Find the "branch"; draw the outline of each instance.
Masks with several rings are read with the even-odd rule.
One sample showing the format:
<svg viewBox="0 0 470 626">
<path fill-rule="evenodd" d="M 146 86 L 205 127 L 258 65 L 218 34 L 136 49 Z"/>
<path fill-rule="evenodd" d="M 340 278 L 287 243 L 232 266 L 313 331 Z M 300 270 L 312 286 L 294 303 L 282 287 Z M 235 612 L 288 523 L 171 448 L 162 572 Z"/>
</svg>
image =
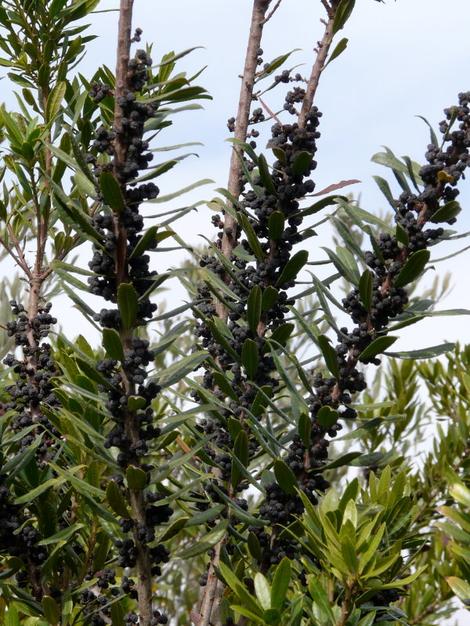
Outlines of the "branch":
<svg viewBox="0 0 470 626">
<path fill-rule="evenodd" d="M 23 261 L 17 256 L 13 250 L 5 240 L 0 236 L 0 244 L 13 259 L 18 266 L 24 271 L 28 278 L 32 276 L 29 268 L 25 260 Z M 11 238 L 11 233 L 9 233 L 9 234 Z"/>
<path fill-rule="evenodd" d="M 120 0 L 120 8 L 118 34 L 114 118 L 114 128 L 115 134 L 113 168 L 115 177 L 125 187 L 120 175 L 128 155 L 128 145 L 124 135 L 122 126 L 123 110 L 119 101 L 129 92 L 129 68 L 133 5 L 134 0 Z M 137 551 L 136 567 L 137 571 L 137 587 L 139 618 L 139 625 L 144 626 L 150 626 L 152 618 L 152 566 L 148 549 L 145 543 L 139 539 L 134 529 L 134 540 Z M 127 232 L 119 214 L 114 213 L 113 217 L 116 242 L 116 287 L 128 280 L 128 265 Z M 129 489 L 129 501 L 137 527 L 145 526 L 146 520 L 145 502 L 142 491 Z M 132 445 L 137 445 L 140 438 L 139 431 L 139 425 L 134 414 L 128 411 L 124 418 L 124 426 L 126 434 Z M 132 330 L 121 330 L 121 337 L 124 347 L 128 349 L 132 346 Z M 134 390 L 134 385 L 130 383 L 122 369 L 123 383 L 128 394 L 132 394 Z"/>
<path fill-rule="evenodd" d="M 263 21 L 263 25 L 267 23 L 273 16 L 276 11 L 277 11 L 281 4 L 282 0 L 278 0 L 276 4 L 270 12 L 265 18 Z"/>
<path fill-rule="evenodd" d="M 235 139 L 242 142 L 246 142 L 257 64 L 258 52 L 260 47 L 266 16 L 271 0 L 254 0 L 244 67 L 235 124 Z M 198 626 L 218 626 L 218 617 L 216 622 L 213 614 L 218 607 L 215 600 L 223 590 L 222 583 L 217 579 L 216 569 L 219 563 L 221 550 L 225 542 L 224 537 L 214 548 L 209 567 L 207 581 L 200 599 L 199 613 L 195 622 Z M 228 184 L 228 190 L 234 198 L 238 198 L 242 189 L 242 169 L 241 164 L 242 152 L 235 144 L 231 155 Z M 224 217 L 224 226 L 221 247 L 222 252 L 229 260 L 237 243 L 237 234 L 238 224 L 232 216 L 226 213 Z M 217 301 L 216 306 L 217 315 L 224 320 L 227 316 L 228 312 L 223 302 Z M 278 8 L 280 0 L 274 8 L 273 12 Z"/>
<path fill-rule="evenodd" d="M 319 83 L 321 74 L 324 68 L 331 44 L 334 37 L 333 26 L 338 4 L 337 2 L 328 7 L 326 3 L 322 2 L 327 10 L 328 18 L 326 22 L 321 21 L 326 25 L 322 39 L 318 43 L 318 49 L 317 54 L 308 83 L 300 114 L 298 120 L 299 127 L 304 127 L 306 123 L 307 117 L 311 110 Z"/>
</svg>

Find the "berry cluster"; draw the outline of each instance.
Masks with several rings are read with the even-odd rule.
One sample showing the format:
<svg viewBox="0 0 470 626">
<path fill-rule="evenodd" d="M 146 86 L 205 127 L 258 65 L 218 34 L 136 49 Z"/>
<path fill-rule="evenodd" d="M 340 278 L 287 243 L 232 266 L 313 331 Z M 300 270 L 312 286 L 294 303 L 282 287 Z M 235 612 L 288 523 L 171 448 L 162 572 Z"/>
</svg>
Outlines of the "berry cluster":
<svg viewBox="0 0 470 626">
<path fill-rule="evenodd" d="M 11 306 L 16 319 L 7 323 L 7 334 L 14 338 L 16 346 L 21 347 L 23 358 L 18 358 L 13 354 L 8 354 L 3 363 L 12 368 L 15 375 L 15 382 L 6 389 L 11 399 L 2 407 L 14 413 L 9 426 L 18 433 L 25 432 L 19 441 L 21 447 L 28 447 L 41 436 L 41 440 L 36 452 L 37 458 L 46 462 L 54 452 L 54 446 L 59 434 L 41 410 L 41 406 L 55 407 L 59 404 L 53 392 L 52 378 L 58 374 L 51 352 L 51 346 L 42 340 L 49 335 L 51 325 L 57 324 L 57 320 L 50 315 L 51 303 L 39 308 L 37 314 L 31 320 L 23 305 L 11 300 Z"/>
<path fill-rule="evenodd" d="M 53 408 L 60 404 L 53 391 L 53 379 L 57 374 L 57 369 L 52 356 L 51 346 L 43 340 L 49 335 L 50 329 L 57 321 L 50 313 L 51 304 L 39 308 L 35 316 L 30 318 L 24 306 L 14 301 L 10 302 L 15 319 L 7 323 L 7 334 L 15 339 L 15 345 L 21 349 L 21 357 L 9 353 L 3 362 L 12 369 L 14 376 L 14 383 L 6 387 L 8 401 L 2 405 L 2 413 L 10 413 L 9 427 L 15 434 L 15 446 L 25 450 L 34 444 L 36 465 L 42 467 L 57 454 L 57 444 L 60 434 L 50 422 L 44 411 L 45 407 Z M 37 544 L 42 537 L 27 509 L 13 503 L 14 496 L 0 470 L 0 553 L 21 558 L 26 566 L 18 571 L 16 575 L 18 584 L 24 587 L 29 585 L 36 598 L 41 599 L 42 589 L 33 579 L 42 563 L 47 559 L 48 553 L 46 548 Z"/>
<path fill-rule="evenodd" d="M 210 390 L 225 404 L 225 410 L 219 410 L 221 422 L 207 419 L 199 423 L 210 443 L 206 451 L 217 468 L 221 481 L 228 480 L 231 472 L 230 452 L 234 443 L 226 426 L 226 420 L 236 418 L 247 431 L 246 415 L 252 415 L 261 420 L 266 407 L 257 390 L 261 388 L 271 396 L 280 386 L 271 349 L 286 341 L 291 328 L 284 320 L 293 302 L 287 290 L 295 284 L 295 276 L 281 277 L 291 258 L 294 245 L 303 240 L 300 231 L 302 220 L 299 201 L 314 190 L 315 184 L 309 177 L 316 166 L 314 159 L 320 112 L 313 107 L 304 125 L 275 123 L 272 129 L 269 143 L 277 158 L 270 174 L 263 170 L 263 161 L 246 161 L 246 169 L 251 172 L 253 190 L 245 177 L 240 208 L 260 244 L 255 250 L 253 240 L 248 237 L 240 241 L 244 252 L 231 255 L 232 269 L 229 275 L 216 256 L 203 256 L 200 264 L 225 281 L 237 298 L 229 307 L 227 329 L 222 342 L 219 334 L 215 332 L 212 320 L 216 315 L 216 308 L 207 285 L 200 285 L 198 294 L 202 302 L 199 308 L 200 319 L 196 332 L 202 343 L 223 370 L 228 373 L 236 401 L 216 385 L 213 368 L 207 367 L 202 386 Z M 313 499 L 315 492 L 325 488 L 326 483 L 318 473 L 313 473 L 326 457 L 327 443 L 322 430 L 315 426 L 316 441 L 308 451 L 297 437 L 286 460 L 295 473 L 304 492 Z M 266 500 L 261 507 L 260 515 L 274 526 L 287 523 L 303 510 L 300 498 L 285 493 L 276 483 L 268 487 Z M 266 530 L 254 529 L 260 545 L 266 547 L 263 561 L 272 564 L 293 549 L 294 542 L 287 538 L 277 539 Z M 250 295 L 255 288 L 265 303 L 256 328 L 246 324 Z M 246 343 L 256 347 L 257 365 L 254 372 L 248 372 L 242 360 Z M 305 94 L 303 89 L 296 87 L 286 95 L 286 110 L 297 116 L 294 104 L 302 101 Z M 254 438 L 250 438 L 249 452 L 252 459 L 260 447 Z M 261 109 L 255 109 L 249 122 L 254 123 L 264 120 Z M 213 223 L 222 230 L 218 233 L 219 246 L 223 235 L 224 222 L 217 216 Z M 195 392 L 194 399 L 203 400 L 203 392 Z M 240 482 L 238 490 L 246 488 L 246 482 Z M 306 465 L 304 456 L 312 458 Z M 219 490 L 223 486 L 217 481 Z"/>
</svg>

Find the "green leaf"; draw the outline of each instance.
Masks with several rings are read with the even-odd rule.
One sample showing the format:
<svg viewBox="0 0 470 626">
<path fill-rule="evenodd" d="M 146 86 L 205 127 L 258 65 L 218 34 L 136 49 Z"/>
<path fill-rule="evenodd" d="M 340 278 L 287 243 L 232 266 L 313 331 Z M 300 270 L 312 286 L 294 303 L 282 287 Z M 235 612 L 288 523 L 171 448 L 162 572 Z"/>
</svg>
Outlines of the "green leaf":
<svg viewBox="0 0 470 626">
<path fill-rule="evenodd" d="M 312 161 L 312 156 L 311 152 L 305 151 L 297 152 L 291 167 L 292 173 L 296 176 L 304 175 L 309 169 L 311 165 Z"/>
<path fill-rule="evenodd" d="M 358 624 L 358 626 L 372 626 L 377 623 L 376 622 L 376 611 L 369 612 L 363 619 L 362 618 Z"/>
<path fill-rule="evenodd" d="M 65 528 L 61 530 L 53 535 L 39 541 L 37 545 L 51 545 L 58 542 L 64 543 L 68 540 L 79 530 L 85 527 L 85 524 L 76 522 L 72 525 Z"/>
<path fill-rule="evenodd" d="M 276 241 L 280 239 L 284 231 L 285 219 L 284 214 L 280 211 L 275 211 L 269 216 L 268 223 L 268 229 L 270 238 Z"/>
<path fill-rule="evenodd" d="M 136 321 L 138 310 L 138 295 L 132 284 L 128 283 L 121 283 L 118 288 L 118 293 L 117 300 L 123 328 L 127 330 L 132 328 Z"/>
<path fill-rule="evenodd" d="M 454 350 L 455 348 L 455 343 L 448 342 L 427 348 L 409 351 L 393 352 L 386 352 L 387 356 L 404 359 L 426 359 L 433 358 Z"/>
<path fill-rule="evenodd" d="M 458 502 L 462 504 L 470 509 L 470 490 L 464 484 L 459 482 L 456 482 L 449 486 L 449 492 L 452 498 L 453 498 Z"/>
<path fill-rule="evenodd" d="M 349 199 L 345 196 L 328 196 L 323 198 L 312 205 L 294 214 L 294 217 L 298 216 L 305 217 L 316 213 L 328 206 L 338 204 L 338 199 L 346 203 Z"/>
<path fill-rule="evenodd" d="M 256 284 L 251 290 L 247 302 L 247 317 L 248 325 L 251 331 L 255 334 L 257 333 L 257 328 L 261 317 L 262 301 L 262 293 L 261 288 Z"/>
<path fill-rule="evenodd" d="M 260 560 L 262 557 L 262 552 L 260 543 L 256 534 L 250 531 L 248 535 L 247 544 L 249 552 L 254 559 Z"/>
<path fill-rule="evenodd" d="M 294 52 L 300 49 L 296 48 L 286 53 L 281 55 L 277 57 L 272 61 L 266 65 L 260 73 L 256 80 L 256 82 L 270 75 L 285 63 L 285 62 Z"/>
<path fill-rule="evenodd" d="M 333 469 L 347 465 L 348 465 L 354 460 L 362 455 L 362 453 L 358 451 L 354 451 L 345 454 L 339 457 L 333 461 L 321 467 L 321 471 L 329 469 Z"/>
<path fill-rule="evenodd" d="M 430 138 L 431 144 L 432 144 L 437 147 L 439 146 L 439 142 L 436 134 L 432 126 L 426 118 L 420 115 L 415 116 L 417 117 L 424 121 L 427 126 L 428 126 L 430 133 Z"/>
<path fill-rule="evenodd" d="M 350 16 L 354 8 L 355 4 L 355 0 L 341 0 L 337 8 L 333 24 L 333 34 L 334 34 L 343 28 Z"/>
<path fill-rule="evenodd" d="M 380 585 L 379 589 L 391 589 L 405 586 L 410 584 L 419 578 L 423 572 L 428 566 L 424 566 L 418 569 L 412 574 L 402 579 L 395 580 L 391 582 Z"/>
<path fill-rule="evenodd" d="M 265 576 L 261 573 L 257 572 L 254 578 L 254 582 L 255 592 L 258 600 L 263 609 L 266 610 L 271 608 L 271 590 L 268 582 Z"/>
<path fill-rule="evenodd" d="M 9 603 L 8 609 L 4 616 L 5 622 L 5 626 L 21 626 L 19 618 L 18 610 L 16 608 L 12 603 Z"/>
<path fill-rule="evenodd" d="M 240 462 L 243 467 L 247 467 L 249 460 L 249 443 L 247 434 L 244 430 L 240 430 L 235 440 L 233 450 L 234 457 Z M 231 474 L 231 483 L 235 489 L 238 485 L 242 476 L 240 469 L 237 463 L 232 463 Z"/>
<path fill-rule="evenodd" d="M 127 483 L 129 488 L 133 490 L 143 490 L 147 484 L 148 480 L 148 476 L 146 472 L 140 468 L 132 465 L 129 465 L 126 471 L 126 477 Z"/>
<path fill-rule="evenodd" d="M 335 349 L 331 345 L 329 339 L 324 335 L 319 335 L 318 339 L 318 343 L 321 351 L 325 360 L 326 365 L 328 369 L 335 378 L 339 379 L 340 375 L 339 370 L 339 366 Z"/>
<path fill-rule="evenodd" d="M 289 587 L 291 576 L 291 565 L 290 560 L 285 556 L 278 565 L 274 573 L 271 592 L 271 606 L 274 608 L 281 609 L 285 599 Z"/>
<path fill-rule="evenodd" d="M 253 253 L 259 260 L 264 260 L 265 254 L 262 249 L 261 245 L 251 224 L 248 217 L 244 214 L 240 212 L 238 214 L 238 220 L 247 238 L 249 244 Z"/>
<path fill-rule="evenodd" d="M 68 225 L 71 225 L 77 232 L 81 236 L 87 235 L 87 238 L 99 245 L 102 245 L 102 235 L 93 227 L 88 215 L 84 213 L 81 209 L 71 202 L 65 201 L 64 197 L 60 197 L 61 192 L 59 187 L 54 184 L 54 202 L 60 217 L 61 221 Z"/>
<path fill-rule="evenodd" d="M 342 38 L 335 47 L 328 60 L 323 69 L 323 70 L 335 59 L 346 50 L 349 40 L 346 38 Z"/>
<path fill-rule="evenodd" d="M 263 290 L 262 299 L 262 312 L 266 311 L 272 308 L 277 301 L 279 296 L 278 290 L 272 286 L 268 286 Z"/>
<path fill-rule="evenodd" d="M 46 117 L 49 122 L 53 122 L 57 116 L 60 110 L 63 98 L 64 98 L 66 90 L 66 81 L 57 82 L 53 89 L 50 93 L 47 100 L 46 111 Z"/>
<path fill-rule="evenodd" d="M 305 413 L 301 413 L 299 416 L 297 429 L 300 437 L 303 443 L 306 447 L 310 446 L 312 425 L 309 416 Z"/>
<path fill-rule="evenodd" d="M 403 287 L 417 279 L 420 276 L 429 260 L 430 256 L 429 250 L 419 250 L 410 255 L 406 261 L 403 267 L 394 281 L 394 287 Z"/>
<path fill-rule="evenodd" d="M 23 504 L 31 502 L 43 493 L 49 489 L 58 486 L 64 482 L 62 479 L 56 478 L 52 478 L 43 482 L 33 489 L 29 491 L 25 494 L 15 499 L 15 504 Z"/>
<path fill-rule="evenodd" d="M 325 428 L 329 428 L 334 425 L 337 421 L 339 416 L 337 412 L 328 406 L 324 406 L 319 409 L 315 419 L 318 423 Z"/>
<path fill-rule="evenodd" d="M 278 484 L 286 493 L 293 495 L 296 493 L 297 481 L 296 476 L 287 464 L 283 460 L 279 459 L 275 461 L 273 468 L 275 476 Z"/>
<path fill-rule="evenodd" d="M 327 593 L 321 584 L 320 577 L 309 576 L 308 581 L 308 590 L 318 610 L 319 614 L 318 616 L 319 622 L 322 626 L 331 626 L 336 623 Z"/>
<path fill-rule="evenodd" d="M 206 351 L 199 351 L 193 353 L 188 356 L 183 358 L 166 368 L 158 380 L 158 383 L 163 387 L 168 387 L 178 382 L 194 370 L 199 368 L 208 355 Z"/>
<path fill-rule="evenodd" d="M 447 583 L 455 594 L 463 601 L 466 606 L 468 606 L 470 602 L 470 584 L 464 580 L 458 577 L 453 576 L 449 576 L 445 578 Z"/>
<path fill-rule="evenodd" d="M 112 173 L 108 171 L 103 171 L 100 176 L 100 189 L 104 202 L 114 211 L 118 213 L 122 212 L 125 207 L 125 202 L 121 188 L 117 180 Z"/>
<path fill-rule="evenodd" d="M 135 395 L 130 395 L 132 396 L 128 396 L 127 405 L 128 410 L 131 412 L 135 412 L 137 411 L 145 408 L 147 404 L 147 401 L 143 397 Z"/>
<path fill-rule="evenodd" d="M 187 516 L 181 516 L 172 522 L 164 531 L 158 538 L 158 542 L 163 542 L 168 540 L 172 538 L 178 534 L 183 528 L 187 526 L 189 519 Z"/>
<path fill-rule="evenodd" d="M 221 562 L 218 567 L 226 583 L 243 603 L 246 608 L 254 613 L 255 615 L 262 616 L 262 611 L 255 599 L 247 590 L 241 581 L 237 577 L 233 571 L 228 566 Z"/>
<path fill-rule="evenodd" d="M 365 362 L 371 361 L 376 355 L 383 353 L 399 338 L 388 335 L 384 336 L 378 337 L 371 342 L 361 353 L 358 357 L 360 361 Z"/>
<path fill-rule="evenodd" d="M 226 377 L 225 375 L 219 372 L 214 372 L 213 375 L 215 383 L 219 389 L 225 393 L 225 395 L 233 400 L 238 401 L 238 397 L 235 393 L 232 386 L 230 381 Z"/>
<path fill-rule="evenodd" d="M 459 202 L 453 200 L 448 202 L 433 213 L 430 219 L 432 223 L 446 222 L 456 217 L 461 211 L 461 207 Z"/>
<path fill-rule="evenodd" d="M 374 274 L 368 269 L 366 269 L 361 276 L 359 283 L 359 292 L 362 304 L 367 311 L 370 311 L 372 305 L 373 285 Z"/>
<path fill-rule="evenodd" d="M 119 334 L 115 329 L 104 328 L 102 332 L 103 340 L 103 346 L 106 352 L 111 359 L 114 359 L 122 362 L 124 359 L 124 353 L 123 348 Z"/>
<path fill-rule="evenodd" d="M 253 379 L 256 373 L 258 367 L 259 357 L 258 352 L 258 348 L 256 342 L 251 339 L 247 338 L 244 342 L 242 347 L 241 360 L 246 372 L 248 378 Z"/>
<path fill-rule="evenodd" d="M 276 286 L 281 287 L 295 279 L 302 268 L 304 267 L 308 260 L 308 252 L 305 250 L 299 250 L 295 255 L 291 257 L 284 267 L 276 283 Z"/>
<path fill-rule="evenodd" d="M 42 597 L 41 603 L 43 608 L 44 616 L 48 622 L 52 626 L 57 626 L 60 622 L 61 617 L 61 613 L 60 608 L 55 600 L 50 596 L 46 595 Z"/>
<path fill-rule="evenodd" d="M 116 482 L 111 480 L 108 484 L 106 491 L 106 496 L 109 503 L 114 512 L 121 516 L 125 518 L 130 518 L 131 516 L 124 498 L 120 488 Z"/>
<path fill-rule="evenodd" d="M 158 226 L 150 226 L 147 230 L 138 241 L 129 258 L 137 257 L 143 254 L 146 250 L 155 248 L 157 243 L 157 236 Z M 168 236 L 170 236 L 172 232 L 168 232 Z"/>
<path fill-rule="evenodd" d="M 291 323 L 286 323 L 277 327 L 269 338 L 270 341 L 278 343 L 282 346 L 285 346 L 294 329 L 295 329 L 295 325 Z"/>
<path fill-rule="evenodd" d="M 379 176 L 374 175 L 373 178 L 385 197 L 392 208 L 396 211 L 396 203 L 392 193 L 388 182 L 383 178 Z"/>
<path fill-rule="evenodd" d="M 409 237 L 408 233 L 404 227 L 399 223 L 397 223 L 396 227 L 396 231 L 395 235 L 398 242 L 402 244 L 406 247 L 409 245 Z"/>
<path fill-rule="evenodd" d="M 227 521 L 224 520 L 215 528 L 209 533 L 198 539 L 194 545 L 187 549 L 183 550 L 175 555 L 178 558 L 184 560 L 192 558 L 210 550 L 215 545 L 223 538 L 227 531 Z"/>
<path fill-rule="evenodd" d="M 219 505 L 212 506 L 206 510 L 196 514 L 189 518 L 185 525 L 186 527 L 195 526 L 200 526 L 220 516 L 225 509 L 226 508 L 224 504 L 217 504 Z"/>
<path fill-rule="evenodd" d="M 213 179 L 202 179 L 177 191 L 170 194 L 164 195 L 160 195 L 156 198 L 149 201 L 151 203 L 166 203 L 197 188 L 205 185 L 214 183 Z"/>
<path fill-rule="evenodd" d="M 346 278 L 347 280 L 355 285 L 358 285 L 360 279 L 359 272 L 356 262 L 352 253 L 347 248 L 338 246 L 335 252 L 326 247 L 322 247 L 326 252 L 340 274 Z"/>
<path fill-rule="evenodd" d="M 260 154 L 258 158 L 258 167 L 261 181 L 266 190 L 272 195 L 276 195 L 276 189 L 274 185 L 272 177 L 269 171 L 269 168 L 266 159 L 263 154 Z"/>
</svg>

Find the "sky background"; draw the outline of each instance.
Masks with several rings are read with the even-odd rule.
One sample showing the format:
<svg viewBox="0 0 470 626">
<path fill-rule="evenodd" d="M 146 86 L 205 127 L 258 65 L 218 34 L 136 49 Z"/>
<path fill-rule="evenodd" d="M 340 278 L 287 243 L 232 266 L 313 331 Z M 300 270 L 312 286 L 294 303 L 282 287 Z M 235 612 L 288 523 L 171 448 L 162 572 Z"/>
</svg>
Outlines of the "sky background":
<svg viewBox="0 0 470 626">
<path fill-rule="evenodd" d="M 376 174 L 388 177 L 394 191 L 398 191 L 388 170 L 371 162 L 370 157 L 386 144 L 398 155 L 406 154 L 421 162 L 429 139 L 428 128 L 416 115 L 424 115 L 435 127 L 442 118 L 442 109 L 456 102 L 458 92 L 469 89 L 470 47 L 468 43 L 468 25 L 470 21 L 470 2 L 466 0 L 387 0 L 386 4 L 368 0 L 358 0 L 353 16 L 339 36 L 349 38 L 348 49 L 329 66 L 322 77 L 316 103 L 323 113 L 317 157 L 318 167 L 314 174 L 317 190 L 343 179 L 360 179 L 361 183 L 344 190 L 361 196 L 361 206 L 374 213 L 384 212 L 389 207 L 371 177 Z M 154 43 L 154 62 L 170 50 L 180 51 L 193 46 L 205 46 L 179 62 L 180 69 L 193 72 L 207 65 L 198 82 L 210 92 L 214 100 L 204 102 L 204 110 L 180 114 L 174 127 L 160 136 L 165 144 L 199 140 L 205 145 L 197 148 L 200 158 L 191 158 L 158 180 L 163 195 L 203 178 L 212 178 L 215 184 L 204 187 L 174 202 L 169 208 L 213 197 L 215 188 L 226 185 L 230 152 L 226 119 L 235 114 L 251 9 L 251 0 L 174 0 L 167 2 L 152 0 L 136 0 L 134 25 L 144 29 L 143 41 Z M 313 48 L 322 33 L 320 0 L 283 0 L 280 9 L 266 27 L 262 44 L 265 62 L 297 47 L 288 65 L 302 64 L 298 70 L 308 76 L 314 59 Z M 468 317 L 431 318 L 402 332 L 395 349 L 414 349 L 448 340 L 470 341 Z M 89 53 L 81 69 L 86 74 L 91 74 L 99 61 L 114 68 L 117 13 L 96 14 L 92 29 L 100 37 L 90 45 Z M 436 266 L 440 274 L 452 272 L 453 291 L 442 304 L 442 308 L 470 308 L 468 281 L 470 251 Z M 187 243 L 201 245 L 203 241 L 198 235 L 213 236 L 208 208 L 203 206 L 178 223 L 177 230 Z M 322 258 L 321 246 L 331 245 L 331 232 L 325 227 L 319 230 L 319 237 L 309 240 L 311 258 Z M 463 182 L 461 200 L 464 207 L 457 226 L 460 233 L 470 229 L 470 213 L 465 207 L 470 199 L 470 184 Z M 463 239 L 433 249 L 432 258 L 440 258 L 469 244 Z M 178 262 L 179 254 L 157 255 L 160 270 Z M 282 93 L 280 89 L 266 94 L 266 103 L 274 109 L 281 104 Z M 176 284 L 166 298 L 174 305 L 186 295 Z M 116 0 L 103 0 L 100 9 L 116 8 Z M 153 205 L 148 214 L 161 210 L 162 205 Z"/>
<path fill-rule="evenodd" d="M 378 215 L 388 207 L 372 178 L 374 174 L 388 177 L 395 193 L 397 188 L 387 170 L 371 162 L 371 156 L 387 144 L 397 155 L 406 154 L 421 162 L 429 137 L 428 129 L 416 115 L 424 115 L 435 127 L 442 118 L 442 109 L 457 102 L 457 93 L 470 89 L 469 0 L 389 0 L 384 4 L 369 0 L 357 0 L 355 13 L 340 36 L 349 38 L 348 50 L 331 64 L 322 77 L 316 103 L 323 113 L 314 178 L 319 189 L 343 179 L 359 179 L 361 183 L 345 190 L 361 196 L 361 206 Z M 170 50 L 180 51 L 193 46 L 204 46 L 181 61 L 179 67 L 191 73 L 207 65 L 199 81 L 212 95 L 213 101 L 204 103 L 204 110 L 180 114 L 176 125 L 161 136 L 164 144 L 192 141 L 202 142 L 198 158 L 188 159 L 158 181 L 162 194 L 168 194 L 202 178 L 211 178 L 216 182 L 166 206 L 154 205 L 144 209 L 147 215 L 213 197 L 215 188 L 226 185 L 230 150 L 226 120 L 235 114 L 252 2 L 248 0 L 135 0 L 135 25 L 144 29 L 143 41 L 154 43 L 154 62 Z M 294 48 L 300 48 L 292 57 L 292 64 L 303 64 L 299 71 L 308 75 L 314 58 L 313 49 L 322 32 L 320 0 L 283 0 L 280 9 L 267 25 L 262 46 L 265 62 Z M 396 349 L 415 349 L 440 343 L 444 340 L 470 342 L 469 317 L 429 319 L 402 331 Z M 79 70 L 89 78 L 102 63 L 114 68 L 117 25 L 117 12 L 94 15 L 90 30 L 99 37 L 89 45 L 89 51 Z M 470 255 L 469 251 L 437 266 L 440 274 L 451 271 L 453 291 L 440 306 L 444 308 L 470 308 L 469 270 Z M 213 236 L 209 209 L 203 206 L 177 224 L 177 231 L 189 245 L 202 245 L 200 235 Z M 54 310 L 66 332 L 93 335 L 81 316 L 63 296 L 54 303 Z M 470 230 L 470 180 L 461 184 L 463 210 L 455 227 L 460 233 Z M 326 226 L 308 243 L 311 259 L 322 258 L 321 246 L 331 245 L 331 233 Z M 433 249 L 432 258 L 441 257 L 469 244 L 468 240 L 461 239 Z M 156 255 L 159 272 L 180 263 L 183 257 L 177 253 Z M 166 296 L 169 309 L 178 306 L 186 294 L 175 283 Z M 266 103 L 274 109 L 281 104 L 281 91 L 271 91 L 266 96 Z M 7 81 L 2 81 L 3 99 L 15 106 Z M 103 0 L 99 9 L 116 9 L 117 0 Z M 469 625 L 468 614 L 461 614 L 459 626 Z M 82 253 L 79 260 L 86 266 L 88 254 Z M 11 265 L 3 263 L 4 272 L 11 273 Z"/>
</svg>

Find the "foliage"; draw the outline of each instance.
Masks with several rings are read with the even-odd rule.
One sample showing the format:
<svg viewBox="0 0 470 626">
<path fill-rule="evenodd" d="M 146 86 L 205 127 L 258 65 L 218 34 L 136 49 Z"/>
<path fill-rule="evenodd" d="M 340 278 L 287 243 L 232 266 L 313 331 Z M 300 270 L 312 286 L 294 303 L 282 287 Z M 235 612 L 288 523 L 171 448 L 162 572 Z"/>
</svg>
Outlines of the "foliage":
<svg viewBox="0 0 470 626">
<path fill-rule="evenodd" d="M 230 119 L 232 155 L 228 185 L 207 203 L 219 234 L 201 250 L 190 248 L 177 232 L 178 220 L 195 207 L 168 208 L 164 204 L 213 181 L 204 178 L 185 188 L 162 194 L 154 181 L 177 166 L 195 143 L 165 146 L 161 138 L 180 112 L 197 110 L 209 95 L 199 84 L 200 73 L 190 76 L 178 69 L 192 49 L 167 53 L 155 64 L 152 45 L 132 52 L 143 31 L 131 32 L 132 0 L 120 0 L 117 72 L 101 65 L 90 78 L 80 74 L 80 62 L 93 36 L 85 23 L 99 6 L 98 0 L 5 0 L 0 3 L 0 63 L 16 91 L 17 109 L 0 108 L 1 156 L 0 241 L 3 261 L 9 255 L 17 274 L 5 282 L 0 311 L 2 317 L 0 407 L 0 620 L 8 626 L 211 625 L 368 626 L 375 624 L 436 625 L 470 602 L 470 487 L 468 473 L 470 349 L 445 342 L 422 350 L 394 351 L 401 329 L 429 317 L 469 315 L 466 309 L 443 310 L 438 303 L 448 288 L 448 276 L 423 289 L 421 279 L 430 267 L 430 248 L 461 235 L 446 227 L 456 224 L 461 208 L 457 198 L 470 157 L 470 94 L 464 91 L 431 138 L 423 166 L 386 148 L 372 158 L 392 173 L 399 187 L 398 196 L 385 178 L 374 177 L 394 213 L 380 217 L 340 190 L 357 181 L 342 181 L 316 192 L 313 179 L 321 115 L 314 102 L 322 71 L 347 49 L 347 38 L 334 42 L 356 8 L 354 0 L 321 1 L 325 30 L 308 78 L 287 67 L 295 50 L 264 63 L 260 37 L 280 3 L 255 0 L 237 116 Z M 67 336 L 51 312 L 51 300 L 62 291 L 83 315 L 91 335 Z M 322 222 L 332 226 L 335 248 L 325 247 L 320 260 L 311 260 L 311 241 Z M 162 295 L 175 278 L 188 290 L 187 301 L 168 310 Z M 192 256 L 182 267 L 167 270 L 165 253 L 182 249 Z M 276 93 L 285 85 L 281 112 L 271 112 L 262 99 L 267 90 Z M 430 436 L 434 443 L 422 460 L 416 456 Z M 154 156 L 164 152 L 174 155 L 153 165 Z"/>
</svg>

